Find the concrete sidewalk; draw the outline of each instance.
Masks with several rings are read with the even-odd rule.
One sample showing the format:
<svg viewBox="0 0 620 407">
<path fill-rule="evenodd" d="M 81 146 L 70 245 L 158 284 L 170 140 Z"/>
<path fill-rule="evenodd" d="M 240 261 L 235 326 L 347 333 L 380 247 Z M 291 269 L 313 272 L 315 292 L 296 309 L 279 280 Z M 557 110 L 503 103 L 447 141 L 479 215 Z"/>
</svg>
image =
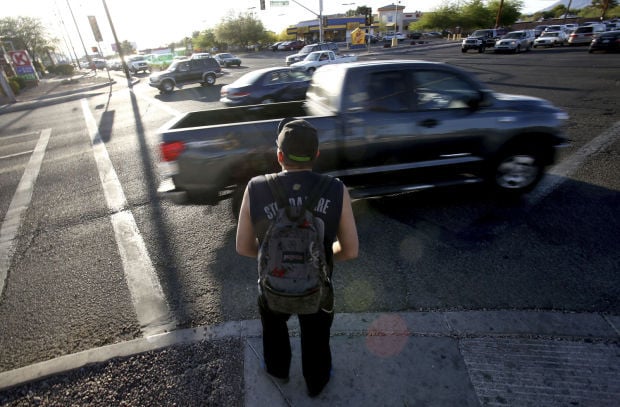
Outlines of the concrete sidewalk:
<svg viewBox="0 0 620 407">
<path fill-rule="evenodd" d="M 115 401 L 131 405 L 150 405 L 154 399 L 161 405 L 194 405 L 303 406 L 309 405 L 350 406 L 374 405 L 459 406 L 497 405 L 516 406 L 617 406 L 620 399 L 620 317 L 597 314 L 521 311 L 466 311 L 462 312 L 427 312 L 348 314 L 337 314 L 332 331 L 333 377 L 319 397 L 311 400 L 306 394 L 300 363 L 300 348 L 296 318 L 292 317 L 289 326 L 292 337 L 293 359 L 289 383 L 282 384 L 264 373 L 261 367 L 262 345 L 259 320 L 230 322 L 215 326 L 177 331 L 104 347 L 62 357 L 0 374 L 0 404 L 9 406 L 42 401 L 41 405 L 109 405 L 111 393 Z M 214 360 L 201 356 L 213 343 L 226 348 L 216 355 L 224 362 L 216 371 L 200 369 Z M 198 383 L 204 381 L 218 384 L 204 390 Z M 84 394 L 88 394 L 88 402 L 84 403 Z"/>
<path fill-rule="evenodd" d="M 55 76 L 48 76 L 41 79 L 37 86 L 33 85 L 21 90 L 16 97 L 16 101 L 12 104 L 8 98 L 0 95 L 0 114 L 4 113 L 21 111 L 63 102 L 83 97 L 87 93 L 95 91 L 105 92 L 106 88 L 110 88 L 118 79 L 123 80 L 124 76 L 121 77 L 122 73 L 110 71 L 110 76 L 104 71 L 92 72 L 94 71 L 77 71 L 73 75 L 65 77 Z"/>
</svg>

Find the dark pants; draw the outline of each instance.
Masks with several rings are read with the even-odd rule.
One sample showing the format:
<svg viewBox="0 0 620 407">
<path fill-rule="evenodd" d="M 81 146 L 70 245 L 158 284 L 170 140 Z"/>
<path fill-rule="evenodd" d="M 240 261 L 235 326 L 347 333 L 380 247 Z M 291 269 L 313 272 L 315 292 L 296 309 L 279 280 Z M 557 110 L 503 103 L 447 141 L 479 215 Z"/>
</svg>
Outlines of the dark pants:
<svg viewBox="0 0 620 407">
<path fill-rule="evenodd" d="M 320 310 L 317 314 L 298 315 L 300 325 L 301 337 L 302 368 L 304 377 L 309 390 L 313 391 L 322 389 L 329 380 L 331 367 L 330 330 L 333 320 L 333 312 L 327 312 Z M 287 322 L 291 315 L 272 311 L 268 307 L 263 297 L 259 295 L 258 302 L 263 331 L 263 352 L 267 373 L 279 378 L 288 378 L 291 359 L 291 350 Z"/>
</svg>

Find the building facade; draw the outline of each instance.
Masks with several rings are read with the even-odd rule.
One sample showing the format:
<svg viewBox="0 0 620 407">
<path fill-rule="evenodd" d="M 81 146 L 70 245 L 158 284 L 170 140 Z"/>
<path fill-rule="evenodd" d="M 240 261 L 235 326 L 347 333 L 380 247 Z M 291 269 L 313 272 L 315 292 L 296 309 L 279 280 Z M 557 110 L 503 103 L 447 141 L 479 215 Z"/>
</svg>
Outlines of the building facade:
<svg viewBox="0 0 620 407">
<path fill-rule="evenodd" d="M 367 26 L 365 16 L 356 16 L 348 17 L 342 14 L 325 16 L 323 18 L 323 41 L 343 42 L 347 41 L 351 31 L 360 28 L 365 29 L 370 34 L 378 34 L 382 35 L 391 32 L 400 32 L 407 36 L 408 32 L 408 27 L 410 23 L 417 21 L 421 14 L 417 11 L 412 13 L 405 11 L 405 6 L 398 4 L 391 4 L 379 8 L 376 13 L 372 17 L 372 24 Z M 320 37 L 320 26 L 318 18 L 316 19 L 302 21 L 293 26 L 287 27 L 287 34 L 293 36 L 297 39 L 310 43 L 318 42 Z"/>
</svg>

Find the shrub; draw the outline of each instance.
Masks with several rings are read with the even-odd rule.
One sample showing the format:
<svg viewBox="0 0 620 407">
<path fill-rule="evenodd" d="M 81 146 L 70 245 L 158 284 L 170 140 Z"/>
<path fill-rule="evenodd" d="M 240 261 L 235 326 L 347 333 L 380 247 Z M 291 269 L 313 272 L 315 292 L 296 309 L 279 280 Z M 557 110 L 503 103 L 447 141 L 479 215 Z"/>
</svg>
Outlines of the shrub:
<svg viewBox="0 0 620 407">
<path fill-rule="evenodd" d="M 26 86 L 26 80 L 23 78 L 19 76 L 12 77 L 18 82 L 20 90 L 21 89 L 24 89 Z"/>
<path fill-rule="evenodd" d="M 13 76 L 9 78 L 9 84 L 12 90 L 15 95 L 19 94 L 19 93 L 22 88 L 18 80 L 18 77 L 14 76 Z"/>
<path fill-rule="evenodd" d="M 75 69 L 73 65 L 71 64 L 60 64 L 48 67 L 48 71 L 51 73 L 59 75 L 71 75 L 73 74 Z"/>
</svg>

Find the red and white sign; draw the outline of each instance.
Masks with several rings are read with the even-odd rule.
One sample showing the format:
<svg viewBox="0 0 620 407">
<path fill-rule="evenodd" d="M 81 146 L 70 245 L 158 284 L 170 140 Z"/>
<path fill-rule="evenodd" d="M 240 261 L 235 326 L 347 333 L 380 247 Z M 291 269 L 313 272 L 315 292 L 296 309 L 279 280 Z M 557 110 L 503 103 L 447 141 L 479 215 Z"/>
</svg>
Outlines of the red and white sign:
<svg viewBox="0 0 620 407">
<path fill-rule="evenodd" d="M 21 50 L 19 51 L 9 51 L 8 53 L 11 58 L 12 61 L 15 66 L 29 66 L 33 65 L 28 54 L 26 50 Z"/>
</svg>

